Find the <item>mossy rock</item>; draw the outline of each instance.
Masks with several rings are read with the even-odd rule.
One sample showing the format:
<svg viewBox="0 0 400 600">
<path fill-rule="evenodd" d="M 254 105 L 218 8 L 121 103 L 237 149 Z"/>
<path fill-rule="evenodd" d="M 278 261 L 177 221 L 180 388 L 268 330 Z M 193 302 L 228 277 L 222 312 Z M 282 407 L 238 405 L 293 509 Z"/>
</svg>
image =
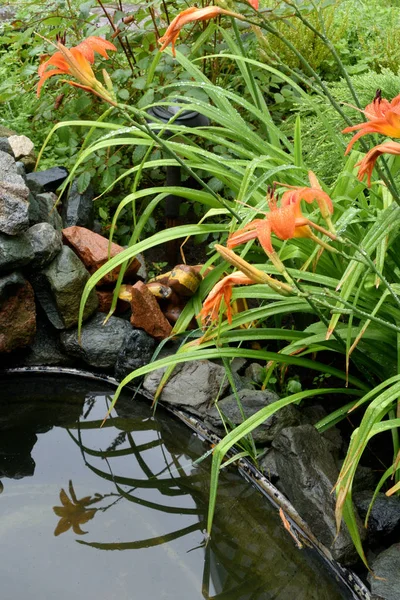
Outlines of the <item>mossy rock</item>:
<svg viewBox="0 0 400 600">
<path fill-rule="evenodd" d="M 19 135 L 17 131 L 8 128 L 4 126 L 0 125 L 0 137 L 7 137 L 7 138 L 13 135 Z"/>
</svg>

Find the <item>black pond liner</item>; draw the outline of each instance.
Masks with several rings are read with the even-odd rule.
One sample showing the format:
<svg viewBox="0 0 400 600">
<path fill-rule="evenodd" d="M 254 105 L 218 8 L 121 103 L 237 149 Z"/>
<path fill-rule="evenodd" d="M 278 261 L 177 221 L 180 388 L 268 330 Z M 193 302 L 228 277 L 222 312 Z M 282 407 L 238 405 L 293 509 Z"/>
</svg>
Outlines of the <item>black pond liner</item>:
<svg viewBox="0 0 400 600">
<path fill-rule="evenodd" d="M 299 547 L 303 543 L 313 548 L 327 565 L 329 569 L 349 591 L 355 600 L 372 600 L 371 593 L 365 585 L 357 575 L 333 559 L 329 550 L 317 540 L 307 525 L 284 495 L 249 461 L 244 457 L 234 462 L 239 474 L 254 487 L 258 490 L 282 513 L 289 523 L 292 536 L 299 541 Z M 106 383 L 115 388 L 119 386 L 119 382 L 111 376 L 72 368 L 44 366 L 20 367 L 0 370 L 0 374 L 8 375 L 25 373 L 34 374 L 56 374 L 68 375 Z M 217 444 L 221 439 L 215 433 L 210 431 L 199 419 L 185 412 L 161 403 L 164 409 L 171 413 L 183 423 L 189 427 L 202 439 L 212 444 Z M 138 393 L 143 397 L 152 400 L 151 396 L 142 389 L 138 392 L 137 388 L 128 385 L 127 388 Z M 233 456 L 237 451 L 231 450 L 226 456 Z"/>
</svg>

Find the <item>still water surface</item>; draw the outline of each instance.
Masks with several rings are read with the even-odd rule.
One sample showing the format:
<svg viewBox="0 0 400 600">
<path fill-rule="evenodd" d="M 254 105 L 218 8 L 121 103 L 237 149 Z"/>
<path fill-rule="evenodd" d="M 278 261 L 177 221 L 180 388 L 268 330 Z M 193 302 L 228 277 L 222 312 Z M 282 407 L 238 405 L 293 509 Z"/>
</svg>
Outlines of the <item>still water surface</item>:
<svg viewBox="0 0 400 600">
<path fill-rule="evenodd" d="M 209 462 L 193 463 L 210 448 L 199 438 L 161 409 L 152 417 L 148 402 L 127 394 L 120 399 L 112 416 L 101 430 L 100 426 L 113 392 L 106 384 L 63 375 L 16 375 L 0 377 L 0 478 L 3 489 L 0 499 L 0 582 L 2 600 L 114 600 L 198 600 L 212 598 L 220 600 L 337 600 L 350 597 L 330 575 L 322 562 L 309 550 L 298 551 L 274 510 L 264 498 L 232 471 L 222 472 L 217 509 L 211 542 L 205 547 L 204 541 L 209 485 Z"/>
</svg>

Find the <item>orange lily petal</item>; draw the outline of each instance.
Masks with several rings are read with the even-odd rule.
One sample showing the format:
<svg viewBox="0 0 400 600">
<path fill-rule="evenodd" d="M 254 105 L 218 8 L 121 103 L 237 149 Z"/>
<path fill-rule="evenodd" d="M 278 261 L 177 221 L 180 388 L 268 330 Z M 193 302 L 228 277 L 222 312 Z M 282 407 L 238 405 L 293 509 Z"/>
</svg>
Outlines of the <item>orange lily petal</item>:
<svg viewBox="0 0 400 600">
<path fill-rule="evenodd" d="M 382 144 L 378 145 L 371 149 L 361 161 L 357 165 L 359 169 L 357 177 L 361 182 L 367 175 L 367 184 L 370 188 L 373 170 L 375 166 L 376 161 L 380 155 L 385 153 L 395 155 L 400 155 L 400 144 L 395 142 L 387 142 Z"/>
<path fill-rule="evenodd" d="M 175 56 L 175 43 L 182 28 L 189 23 L 208 20 L 216 17 L 220 15 L 227 15 L 241 19 L 243 19 L 242 15 L 221 8 L 217 6 L 208 6 L 203 8 L 189 7 L 177 15 L 169 25 L 164 35 L 158 39 L 158 42 L 161 46 L 160 51 L 162 51 L 170 44 L 171 44 L 173 56 Z"/>
<path fill-rule="evenodd" d="M 356 141 L 361 137 L 369 133 L 379 133 L 386 136 L 393 137 L 400 137 L 400 95 L 396 96 L 391 102 L 381 97 L 378 93 L 376 98 L 363 111 L 368 120 L 367 122 L 358 124 L 344 129 L 341 133 L 348 133 L 359 130 L 353 137 L 347 147 L 345 154 L 348 154 Z"/>
<path fill-rule="evenodd" d="M 59 49 L 50 58 L 39 66 L 38 73 L 40 77 L 37 92 L 38 97 L 44 82 L 53 75 L 64 74 L 69 74 L 76 78 L 80 83 L 68 82 L 68 83 L 92 92 L 112 104 L 114 103 L 111 95 L 96 78 L 90 64 L 94 59 L 95 51 L 108 59 L 107 50 L 116 50 L 115 46 L 109 42 L 98 37 L 92 36 L 77 46 L 69 49 L 59 42 L 57 45 Z M 55 66 L 56 69 L 47 70 L 47 66 Z"/>
<path fill-rule="evenodd" d="M 254 281 L 245 275 L 240 271 L 237 272 L 225 277 L 215 285 L 203 303 L 203 307 L 199 315 L 201 318 L 203 326 L 209 321 L 214 322 L 218 320 L 222 299 L 224 299 L 226 307 L 228 322 L 231 323 L 232 319 L 232 314 L 230 304 L 232 293 L 232 285 L 245 285 L 254 284 Z"/>
<path fill-rule="evenodd" d="M 64 71 L 59 69 L 53 69 L 48 71 L 43 75 L 42 75 L 38 84 L 37 91 L 37 97 L 41 96 L 40 95 L 41 89 L 46 80 L 51 77 L 58 74 L 64 74 Z"/>
<path fill-rule="evenodd" d="M 246 242 L 257 238 L 257 223 L 263 223 L 265 219 L 255 219 L 249 223 L 229 236 L 227 242 L 227 248 L 231 249 Z"/>
<path fill-rule="evenodd" d="M 117 51 L 116 46 L 112 43 L 100 37 L 96 36 L 91 36 L 79 43 L 76 47 L 85 57 L 89 62 L 94 63 L 95 57 L 95 52 L 107 59 L 111 58 L 107 55 L 107 50 Z"/>
</svg>

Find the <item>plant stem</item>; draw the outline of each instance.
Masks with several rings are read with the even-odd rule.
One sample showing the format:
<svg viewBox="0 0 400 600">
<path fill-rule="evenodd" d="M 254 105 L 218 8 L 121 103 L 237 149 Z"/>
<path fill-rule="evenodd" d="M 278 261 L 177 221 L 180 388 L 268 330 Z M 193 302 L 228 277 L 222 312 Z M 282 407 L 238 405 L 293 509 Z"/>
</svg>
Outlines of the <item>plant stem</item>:
<svg viewBox="0 0 400 600">
<path fill-rule="evenodd" d="M 115 25 L 103 3 L 102 0 L 96 0 L 97 2 L 100 6 L 105 16 L 109 22 L 112 29 L 113 29 L 114 33 L 117 33 L 117 29 Z M 120 43 L 129 65 L 132 73 L 134 73 L 134 67 L 126 47 L 120 37 L 119 39 Z M 136 60 L 134 56 L 131 51 L 134 62 L 136 62 Z"/>
</svg>

